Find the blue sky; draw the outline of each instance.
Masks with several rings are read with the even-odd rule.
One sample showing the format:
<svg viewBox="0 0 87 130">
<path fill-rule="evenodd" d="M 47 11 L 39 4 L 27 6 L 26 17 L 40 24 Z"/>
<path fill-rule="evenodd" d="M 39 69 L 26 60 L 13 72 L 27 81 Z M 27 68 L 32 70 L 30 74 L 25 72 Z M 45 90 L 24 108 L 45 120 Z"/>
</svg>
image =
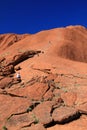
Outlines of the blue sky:
<svg viewBox="0 0 87 130">
<path fill-rule="evenodd" d="M 20 34 L 27 33 L 31 33 L 31 34 L 44 30 L 52 29 L 53 28 L 64 27 L 70 25 L 82 25 L 86 27 L 87 27 L 87 0 L 0 0 L 0 34 L 5 33 L 16 33 Z"/>
</svg>

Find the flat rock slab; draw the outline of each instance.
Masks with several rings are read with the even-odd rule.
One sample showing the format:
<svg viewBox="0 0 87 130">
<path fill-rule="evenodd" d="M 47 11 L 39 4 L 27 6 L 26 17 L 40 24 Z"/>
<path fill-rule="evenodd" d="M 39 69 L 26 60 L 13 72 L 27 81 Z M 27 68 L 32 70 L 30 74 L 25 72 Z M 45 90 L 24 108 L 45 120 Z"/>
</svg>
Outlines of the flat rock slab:
<svg viewBox="0 0 87 130">
<path fill-rule="evenodd" d="M 23 130 L 48 130 L 45 128 L 44 127 L 42 124 L 35 124 L 37 125 L 33 125 L 33 126 L 22 129 Z"/>
<path fill-rule="evenodd" d="M 76 106 L 76 107 L 79 111 L 81 114 L 86 114 L 87 116 L 87 102 L 85 103 L 84 103 L 80 105 Z"/>
<path fill-rule="evenodd" d="M 79 86 L 81 87 L 77 87 L 72 90 L 76 93 L 77 93 L 77 100 L 76 98 L 75 105 L 79 106 L 77 105 L 84 104 L 86 101 L 87 103 L 87 86 Z"/>
<path fill-rule="evenodd" d="M 46 129 L 49 130 L 87 130 L 87 116 L 83 115 L 77 120 L 73 121 L 69 123 L 63 124 L 65 125 L 60 124 L 56 124 L 56 125 Z"/>
<path fill-rule="evenodd" d="M 61 98 L 62 98 L 65 104 L 65 105 L 69 106 L 73 106 L 74 105 L 77 98 L 77 94 L 74 92 L 66 92 L 61 94 Z"/>
<path fill-rule="evenodd" d="M 17 116 L 19 115 L 15 115 L 14 114 L 19 113 L 25 112 L 29 107 L 31 104 L 31 102 L 27 99 L 25 98 L 13 97 L 5 95 L 0 95 L 0 127 L 1 127 L 3 123 L 4 125 L 6 120 L 7 122 L 7 120 L 12 114 L 14 115 L 13 117 Z"/>
<path fill-rule="evenodd" d="M 49 88 L 47 84 L 41 83 L 36 82 L 36 83 L 31 86 L 27 87 L 27 92 L 29 93 L 29 97 L 30 99 L 41 100 L 43 96 L 47 91 Z"/>
<path fill-rule="evenodd" d="M 52 121 L 51 113 L 52 109 L 52 107 L 54 104 L 55 103 L 51 101 L 48 101 L 44 102 L 40 104 L 34 109 L 33 113 L 35 114 L 36 118 L 38 118 L 39 122 L 43 124 L 43 125 L 47 125 L 51 123 Z"/>
<path fill-rule="evenodd" d="M 74 109 L 76 108 L 68 107 L 62 107 L 55 109 L 53 112 L 52 117 L 55 122 L 62 123 L 66 123 L 72 121 L 73 119 L 77 119 L 79 117 L 79 113 L 78 110 Z"/>
</svg>

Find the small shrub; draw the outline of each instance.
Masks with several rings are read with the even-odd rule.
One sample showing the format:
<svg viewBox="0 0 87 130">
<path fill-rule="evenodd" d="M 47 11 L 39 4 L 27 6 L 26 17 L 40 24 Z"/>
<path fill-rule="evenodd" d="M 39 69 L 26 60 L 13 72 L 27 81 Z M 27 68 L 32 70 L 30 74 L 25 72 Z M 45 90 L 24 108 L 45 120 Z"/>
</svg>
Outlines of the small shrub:
<svg viewBox="0 0 87 130">
<path fill-rule="evenodd" d="M 3 126 L 2 130 L 9 130 L 5 127 L 7 126 Z"/>
<path fill-rule="evenodd" d="M 33 114 L 32 116 L 34 120 L 34 124 L 35 124 L 39 123 L 39 119 Z"/>
<path fill-rule="evenodd" d="M 27 110 L 27 114 L 29 111 L 32 111 L 32 108 L 30 106 Z"/>
<path fill-rule="evenodd" d="M 38 124 L 39 123 L 39 119 L 37 118 L 34 119 L 34 124 Z"/>
</svg>

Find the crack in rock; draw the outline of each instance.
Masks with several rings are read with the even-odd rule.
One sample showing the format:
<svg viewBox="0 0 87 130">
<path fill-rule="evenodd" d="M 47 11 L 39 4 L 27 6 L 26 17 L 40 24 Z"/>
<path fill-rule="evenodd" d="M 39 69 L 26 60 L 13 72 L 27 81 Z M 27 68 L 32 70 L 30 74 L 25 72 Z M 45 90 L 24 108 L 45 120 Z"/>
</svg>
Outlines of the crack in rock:
<svg viewBox="0 0 87 130">
<path fill-rule="evenodd" d="M 27 98 L 27 96 L 23 96 L 17 95 L 10 93 L 6 92 L 8 91 L 2 91 L 4 92 L 0 92 L 0 94 L 7 95 L 13 97 L 18 97 L 23 98 Z"/>
</svg>

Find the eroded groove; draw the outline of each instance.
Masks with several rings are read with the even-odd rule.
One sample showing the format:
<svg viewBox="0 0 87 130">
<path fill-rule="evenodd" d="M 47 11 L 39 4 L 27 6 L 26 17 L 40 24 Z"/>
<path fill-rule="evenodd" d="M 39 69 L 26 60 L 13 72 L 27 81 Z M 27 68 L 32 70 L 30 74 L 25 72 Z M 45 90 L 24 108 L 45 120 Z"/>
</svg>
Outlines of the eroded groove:
<svg viewBox="0 0 87 130">
<path fill-rule="evenodd" d="M 34 109 L 39 103 L 40 105 L 40 102 L 36 102 L 38 101 L 35 102 L 26 109 L 25 111 L 16 113 L 11 114 L 7 119 L 8 120 L 12 117 L 16 115 L 20 115 L 23 114 L 28 113 Z"/>
<path fill-rule="evenodd" d="M 32 69 L 44 72 L 44 73 L 51 74 L 51 71 L 50 73 L 51 69 L 45 69 L 33 68 L 32 66 Z"/>
<path fill-rule="evenodd" d="M 34 122 L 35 121 L 31 121 L 29 124 L 22 127 L 20 128 L 23 128 L 30 127 Z"/>
<path fill-rule="evenodd" d="M 87 79 L 87 77 L 85 76 L 81 76 L 70 74 L 58 74 L 58 75 L 70 78 L 74 77 L 72 78 L 74 78 Z"/>
<path fill-rule="evenodd" d="M 27 98 L 27 96 L 23 96 L 17 95 L 10 93 L 6 92 L 8 91 L 3 91 L 1 92 L 0 93 L 0 94 L 7 95 L 13 97 L 26 98 Z"/>
</svg>

